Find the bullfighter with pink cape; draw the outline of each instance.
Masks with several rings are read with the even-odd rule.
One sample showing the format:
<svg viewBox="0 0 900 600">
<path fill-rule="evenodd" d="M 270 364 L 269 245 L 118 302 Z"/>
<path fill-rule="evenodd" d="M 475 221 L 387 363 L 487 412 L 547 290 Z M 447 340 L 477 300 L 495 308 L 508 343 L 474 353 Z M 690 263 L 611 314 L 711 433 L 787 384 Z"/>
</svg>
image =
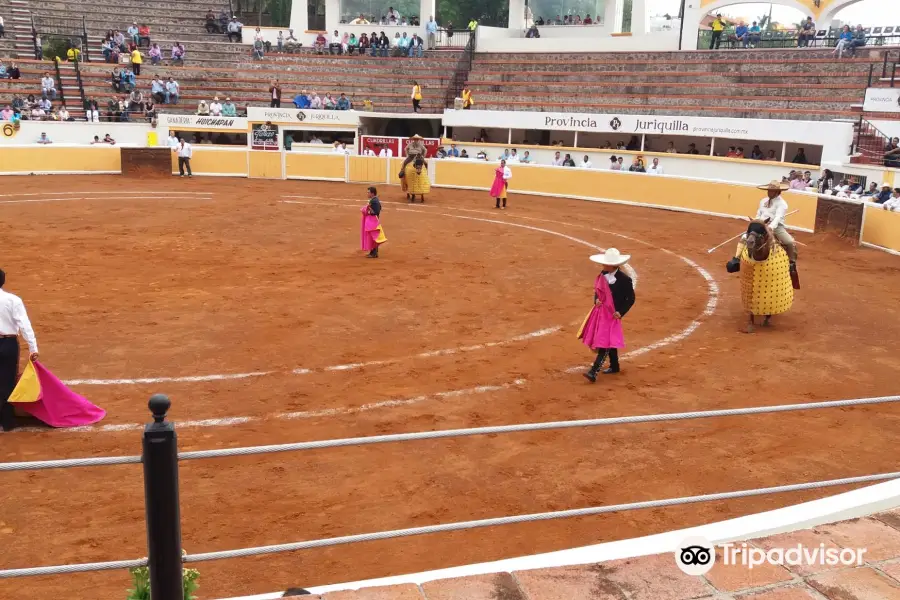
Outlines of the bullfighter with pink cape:
<svg viewBox="0 0 900 600">
<path fill-rule="evenodd" d="M 9 401 L 20 410 L 27 413 L 52 427 L 63 428 L 91 425 L 103 419 L 107 415 L 105 411 L 69 389 L 55 376 L 40 363 L 33 360 L 26 368 Z"/>
<path fill-rule="evenodd" d="M 625 347 L 623 331 L 621 321 L 624 316 L 631 308 L 635 301 L 633 282 L 619 267 L 624 265 L 630 259 L 630 255 L 622 255 L 616 248 L 610 248 L 603 253 L 591 256 L 589 260 L 602 265 L 602 270 L 595 280 L 594 289 L 594 306 L 584 321 L 579 331 L 578 336 L 586 346 L 597 352 L 597 357 L 590 370 L 583 375 L 593 383 L 608 355 L 611 366 L 602 373 L 607 374 L 619 373 L 618 349 Z"/>
<path fill-rule="evenodd" d="M 361 232 L 361 244 L 362 250 L 370 252 L 367 255 L 368 258 L 378 258 L 379 246 L 387 241 L 380 223 L 381 203 L 377 196 L 377 190 L 374 186 L 368 187 L 368 204 L 361 208 L 362 217 Z"/>
</svg>

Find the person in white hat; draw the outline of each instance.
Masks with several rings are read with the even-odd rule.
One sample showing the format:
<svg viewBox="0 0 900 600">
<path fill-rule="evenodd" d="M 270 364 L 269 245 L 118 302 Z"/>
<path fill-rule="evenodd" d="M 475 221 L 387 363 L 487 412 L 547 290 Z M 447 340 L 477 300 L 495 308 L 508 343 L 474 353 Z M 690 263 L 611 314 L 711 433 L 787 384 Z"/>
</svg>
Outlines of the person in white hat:
<svg viewBox="0 0 900 600">
<path fill-rule="evenodd" d="M 594 382 L 607 357 L 609 357 L 609 368 L 603 371 L 604 375 L 619 373 L 618 349 L 625 346 L 621 320 L 634 305 L 635 297 L 632 279 L 620 269 L 631 257 L 620 253 L 616 248 L 609 248 L 603 253 L 590 256 L 591 261 L 602 265 L 602 270 L 595 280 L 594 306 L 579 329 L 578 338 L 593 351 L 597 352 L 597 356 L 591 368 L 584 375 L 589 381 Z"/>
<path fill-rule="evenodd" d="M 788 211 L 788 203 L 781 197 L 782 192 L 790 188 L 787 184 L 773 180 L 769 183 L 757 187 L 768 192 L 767 198 L 761 200 L 758 211 L 755 218 L 769 226 L 773 231 L 775 237 L 785 249 L 788 255 L 792 271 L 796 271 L 797 250 L 794 240 L 784 227 L 784 220 Z"/>
</svg>

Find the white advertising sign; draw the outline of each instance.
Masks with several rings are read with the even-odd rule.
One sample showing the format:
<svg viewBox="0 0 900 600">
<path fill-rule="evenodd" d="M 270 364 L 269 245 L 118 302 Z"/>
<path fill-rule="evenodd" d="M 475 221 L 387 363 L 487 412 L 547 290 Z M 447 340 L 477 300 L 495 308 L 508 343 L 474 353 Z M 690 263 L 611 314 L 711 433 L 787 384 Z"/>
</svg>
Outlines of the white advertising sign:
<svg viewBox="0 0 900 600">
<path fill-rule="evenodd" d="M 158 116 L 159 125 L 173 129 L 193 129 L 191 128 L 226 130 L 247 132 L 248 124 L 248 119 L 240 117 L 223 117 L 192 115 L 174 114 L 167 114 L 163 113 Z"/>
<path fill-rule="evenodd" d="M 797 143 L 819 143 L 824 128 L 842 124 L 815 122 L 755 119 L 680 116 L 527 112 L 503 111 L 448 110 L 444 112 L 443 125 L 451 127 L 499 128 L 534 130 L 571 131 L 660 135 L 678 135 L 702 137 L 718 137 L 730 139 L 773 140 Z"/>
<path fill-rule="evenodd" d="M 286 125 L 313 125 L 320 126 L 324 125 L 347 126 L 357 126 L 359 122 L 359 114 L 355 111 L 321 110 L 303 110 L 292 108 L 282 108 L 248 107 L 248 120 L 256 122 L 269 122 Z"/>
<path fill-rule="evenodd" d="M 868 88 L 866 92 L 864 106 L 865 111 L 893 113 L 900 113 L 900 88 Z"/>
</svg>

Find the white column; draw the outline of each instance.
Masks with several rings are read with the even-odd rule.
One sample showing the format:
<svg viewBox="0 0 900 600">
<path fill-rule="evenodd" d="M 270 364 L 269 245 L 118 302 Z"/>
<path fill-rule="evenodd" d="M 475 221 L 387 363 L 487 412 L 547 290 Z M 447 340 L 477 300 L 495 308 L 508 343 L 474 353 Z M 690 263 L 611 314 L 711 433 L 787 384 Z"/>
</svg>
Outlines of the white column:
<svg viewBox="0 0 900 600">
<path fill-rule="evenodd" d="M 709 156 L 714 156 L 715 154 L 715 148 L 716 138 L 711 139 Z"/>
<path fill-rule="evenodd" d="M 631 27 L 631 33 L 634 35 L 647 35 L 649 28 L 648 14 L 646 8 L 646 0 L 633 0 L 632 6 Z"/>
<path fill-rule="evenodd" d="M 426 40 L 427 45 L 427 40 L 425 27 L 431 17 L 437 17 L 436 12 L 436 0 L 420 0 L 419 18 L 420 22 L 420 28 L 419 35 Z"/>
<path fill-rule="evenodd" d="M 786 142 L 783 142 L 781 157 L 781 163 L 786 162 Z"/>
<path fill-rule="evenodd" d="M 604 30 L 608 33 L 617 33 L 621 32 L 621 13 L 623 4 L 623 0 L 606 0 L 604 18 Z"/>
<path fill-rule="evenodd" d="M 697 49 L 697 42 L 700 29 L 700 23 L 705 15 L 705 13 L 699 6 L 699 0 L 688 0 L 686 3 L 683 21 L 682 50 L 693 50 Z"/>
<path fill-rule="evenodd" d="M 580 133 L 576 130 L 574 134 L 573 148 L 574 147 L 578 148 L 578 133 Z"/>
<path fill-rule="evenodd" d="M 329 41 L 334 30 L 340 29 L 340 16 L 341 12 L 340 7 L 340 0 L 326 0 L 325 5 L 325 26 L 328 33 L 326 37 Z"/>
<path fill-rule="evenodd" d="M 296 37 L 301 39 L 305 31 L 309 29 L 308 20 L 308 11 L 307 4 L 309 0 L 292 0 L 289 28 L 293 29 Z"/>
<path fill-rule="evenodd" d="M 508 28 L 512 30 L 523 31 L 525 30 L 525 0 L 509 0 L 509 15 Z"/>
</svg>

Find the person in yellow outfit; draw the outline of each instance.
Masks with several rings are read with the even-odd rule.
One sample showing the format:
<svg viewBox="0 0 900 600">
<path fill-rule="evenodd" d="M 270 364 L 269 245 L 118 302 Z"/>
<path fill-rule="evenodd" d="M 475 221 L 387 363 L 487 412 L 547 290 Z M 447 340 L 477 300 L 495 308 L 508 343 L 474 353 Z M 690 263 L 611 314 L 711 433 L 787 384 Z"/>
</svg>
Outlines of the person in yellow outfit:
<svg viewBox="0 0 900 600">
<path fill-rule="evenodd" d="M 477 20 L 473 18 L 474 19 L 471 19 L 468 25 L 468 29 L 471 31 L 475 31 L 478 25 L 478 24 Z"/>
<path fill-rule="evenodd" d="M 711 25 L 712 33 L 709 49 L 720 49 L 721 37 L 726 27 L 726 23 L 721 14 L 717 14 L 715 19 Z"/>
<path fill-rule="evenodd" d="M 422 99 L 422 92 L 421 87 L 416 81 L 414 84 L 411 96 L 413 108 L 414 112 L 418 112 L 421 110 L 420 103 Z"/>
<path fill-rule="evenodd" d="M 462 95 L 462 101 L 463 109 L 470 109 L 474 102 L 472 97 L 472 93 L 467 85 L 463 88 Z"/>
<path fill-rule="evenodd" d="M 135 76 L 139 76 L 141 68 L 142 60 L 142 56 L 139 49 L 135 48 L 131 54 L 132 70 Z"/>
<path fill-rule="evenodd" d="M 406 184 L 407 197 L 410 202 L 414 203 L 417 195 L 421 197 L 421 202 L 424 203 L 426 194 L 430 193 L 430 181 L 426 161 L 419 155 L 412 164 L 407 165 L 404 169 L 404 180 Z"/>
<path fill-rule="evenodd" d="M 79 48 L 73 46 L 73 47 L 69 48 L 67 52 L 67 58 L 68 62 L 75 62 L 80 60 L 80 56 L 81 52 Z"/>
</svg>

